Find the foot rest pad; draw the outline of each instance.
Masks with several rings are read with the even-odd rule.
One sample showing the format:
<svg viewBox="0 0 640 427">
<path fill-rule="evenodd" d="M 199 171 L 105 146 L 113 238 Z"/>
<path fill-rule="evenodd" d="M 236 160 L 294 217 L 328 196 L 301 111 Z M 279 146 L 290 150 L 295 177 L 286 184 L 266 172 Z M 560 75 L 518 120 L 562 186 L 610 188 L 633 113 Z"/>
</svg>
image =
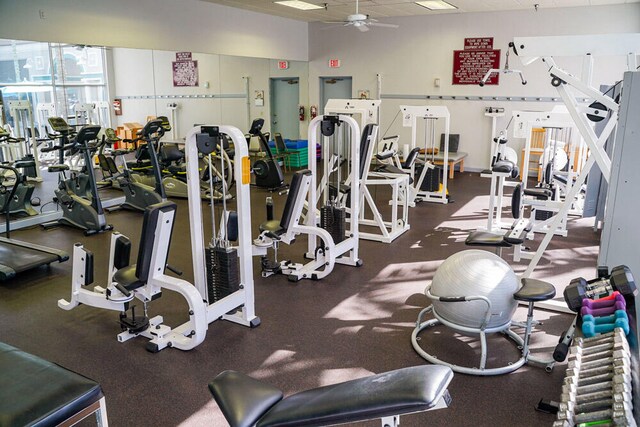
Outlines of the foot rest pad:
<svg viewBox="0 0 640 427">
<path fill-rule="evenodd" d="M 296 426 L 317 426 L 349 423 L 428 410 L 434 407 L 446 393 L 447 386 L 453 377 L 453 372 L 449 367 L 428 365 L 401 369 L 354 380 L 300 392 L 278 401 L 278 390 L 245 376 L 246 380 L 229 382 L 229 375 L 243 376 L 242 374 L 225 372 L 219 375 L 209 386 L 218 404 L 232 426 L 251 426 L 254 422 L 257 427 Z M 253 386 L 264 389 L 265 399 L 254 399 Z M 247 417 L 238 416 L 241 412 L 253 414 Z M 264 415 L 254 418 L 261 409 Z M 233 423 L 239 419 L 243 419 L 245 423 Z M 234 414 L 234 418 L 229 418 L 228 413 Z"/>
</svg>

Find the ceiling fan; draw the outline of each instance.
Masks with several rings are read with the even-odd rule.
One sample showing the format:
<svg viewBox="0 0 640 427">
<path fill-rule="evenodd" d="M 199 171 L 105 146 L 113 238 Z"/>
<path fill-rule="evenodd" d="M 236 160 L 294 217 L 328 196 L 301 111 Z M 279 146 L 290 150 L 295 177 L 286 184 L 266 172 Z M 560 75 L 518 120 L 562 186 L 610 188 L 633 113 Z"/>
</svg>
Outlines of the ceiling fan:
<svg viewBox="0 0 640 427">
<path fill-rule="evenodd" d="M 369 31 L 370 26 L 393 28 L 398 28 L 399 26 L 394 24 L 390 24 L 380 23 L 375 19 L 371 18 L 367 15 L 359 13 L 359 0 L 356 0 L 356 7 L 355 14 L 348 15 L 344 21 L 325 21 L 325 23 L 336 24 L 343 24 L 343 26 L 352 26 L 363 32 Z"/>
</svg>

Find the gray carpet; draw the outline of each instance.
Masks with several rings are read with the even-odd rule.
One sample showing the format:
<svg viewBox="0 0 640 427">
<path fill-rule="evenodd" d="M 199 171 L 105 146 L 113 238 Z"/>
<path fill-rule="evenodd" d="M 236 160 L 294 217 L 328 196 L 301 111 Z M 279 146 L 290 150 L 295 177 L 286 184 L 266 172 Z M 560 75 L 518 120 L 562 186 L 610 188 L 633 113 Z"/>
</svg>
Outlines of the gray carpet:
<svg viewBox="0 0 640 427">
<path fill-rule="evenodd" d="M 450 184 L 450 194 L 455 203 L 440 205 L 423 203 L 410 210 L 411 230 L 389 245 L 362 241 L 359 252 L 365 264 L 360 268 L 337 266 L 329 279 L 289 283 L 285 277 L 260 278 L 258 258 L 253 260 L 256 286 L 256 311 L 263 324 L 252 330 L 221 320 L 210 325 L 205 342 L 189 353 L 169 348 L 155 355 L 146 351 L 144 337 L 121 343 L 115 339 L 119 329 L 117 313 L 81 306 L 69 312 L 57 308 L 57 299 L 69 297 L 72 261 L 23 274 L 14 280 L 0 285 L 0 340 L 47 359 L 101 382 L 106 395 L 109 419 L 113 426 L 222 426 L 226 423 L 206 388 L 207 382 L 224 369 L 235 369 L 272 383 L 288 394 L 318 386 L 426 362 L 413 351 L 409 340 L 417 314 L 428 302 L 422 291 L 441 261 L 464 248 L 464 236 L 486 220 L 488 181 L 470 173 L 458 174 Z M 550 374 L 539 368 L 526 366 L 511 375 L 481 378 L 456 374 L 449 388 L 453 401 L 449 409 L 402 417 L 402 426 L 448 425 L 455 426 L 535 426 L 552 424 L 554 417 L 533 410 L 540 397 L 558 399 L 564 373 L 562 364 Z M 595 271 L 599 236 L 593 232 L 589 220 L 571 220 L 568 238 L 555 237 L 535 276 L 552 281 L 557 286 L 559 295 L 570 279 L 582 275 L 590 279 Z M 109 234 L 86 237 L 78 230 L 63 228 L 45 231 L 37 228 L 14 232 L 15 238 L 72 251 L 72 244 L 80 241 L 96 255 L 96 284 L 104 284 L 108 259 Z M 421 345 L 455 363 L 472 365 L 478 362 L 479 342 L 441 328 L 435 333 L 421 334 Z M 186 201 L 177 201 L 179 207 L 169 263 L 183 270 L 186 281 L 192 278 Z M 545 323 L 532 335 L 535 353 L 552 352 L 560 333 L 567 327 L 572 317 L 538 310 L 537 315 Z M 162 314 L 167 325 L 176 326 L 186 320 L 186 304 L 168 291 L 150 307 L 151 315 Z M 121 210 L 107 215 L 116 230 L 130 236 L 137 251 L 142 215 Z M 490 341 L 489 366 L 518 358 L 516 350 L 501 337 Z M 255 228 L 265 218 L 264 199 L 270 193 L 252 187 L 252 220 Z M 291 247 L 283 246 L 279 258 L 301 260 L 306 244 L 302 238 Z M 275 195 L 276 213 L 281 211 L 286 196 Z M 515 317 L 524 320 L 525 311 L 519 307 Z M 379 189 L 378 197 L 383 201 L 386 193 Z M 513 266 L 520 272 L 525 264 Z M 373 421 L 362 425 L 380 425 Z"/>
</svg>

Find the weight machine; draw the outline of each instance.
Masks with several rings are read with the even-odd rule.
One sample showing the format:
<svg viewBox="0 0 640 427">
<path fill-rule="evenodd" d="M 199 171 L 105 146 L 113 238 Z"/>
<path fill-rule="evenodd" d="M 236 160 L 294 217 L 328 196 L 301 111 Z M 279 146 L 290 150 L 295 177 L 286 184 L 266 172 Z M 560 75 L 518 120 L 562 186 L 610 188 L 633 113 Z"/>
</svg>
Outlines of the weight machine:
<svg viewBox="0 0 640 427">
<path fill-rule="evenodd" d="M 590 151 L 590 155 L 567 194 L 536 252 L 522 276 L 529 277 L 539 262 L 562 219 L 569 211 L 573 202 L 593 165 L 597 164 L 608 183 L 611 175 L 611 160 L 603 148 L 604 144 L 616 127 L 618 117 L 619 103 L 592 87 L 593 58 L 597 55 L 626 56 L 628 70 L 635 70 L 638 66 L 637 56 L 640 51 L 640 34 L 612 34 L 605 35 L 554 36 L 544 37 L 514 37 L 514 49 L 524 65 L 528 65 L 541 58 L 545 62 L 551 81 L 551 85 L 556 88 L 587 147 Z M 577 78 L 559 67 L 553 59 L 559 56 L 583 56 L 583 64 L 581 78 Z M 608 120 L 599 137 L 595 133 L 591 123 L 608 118 Z M 578 94 L 593 100 L 588 106 L 580 103 Z"/>
<path fill-rule="evenodd" d="M 404 145 L 405 160 L 413 149 L 417 147 L 424 151 L 422 168 L 420 171 L 416 166 L 416 162 L 412 162 L 410 169 L 406 170 L 414 180 L 414 184 L 409 186 L 406 194 L 400 197 L 408 197 L 408 205 L 412 207 L 419 201 L 423 201 L 448 204 L 447 189 L 449 158 L 449 141 L 450 115 L 446 106 L 411 106 L 401 105 L 400 109 L 403 116 L 403 127 L 411 127 L 411 143 Z M 443 164 L 441 170 L 435 166 L 436 138 L 436 124 L 440 119 L 444 120 Z M 424 139 L 422 147 L 418 142 L 418 119 L 424 120 Z"/>
<path fill-rule="evenodd" d="M 359 170 L 360 212 L 358 219 L 360 226 L 367 227 L 368 231 L 360 230 L 359 234 L 361 239 L 390 243 L 411 228 L 408 222 L 408 199 L 399 197 L 406 192 L 409 185 L 409 176 L 404 174 L 398 175 L 382 174 L 369 171 L 374 150 L 377 146 L 378 121 L 380 100 L 348 100 L 330 99 L 323 110 L 328 114 L 343 114 L 353 116 L 360 115 L 360 125 L 363 133 L 359 145 L 361 166 Z M 390 219 L 385 219 L 377 206 L 371 189 L 379 186 L 389 186 L 391 190 L 391 198 L 389 202 L 391 206 Z M 351 185 L 352 179 L 349 175 L 345 185 Z M 368 134 L 364 131 L 369 126 L 373 126 Z"/>
<path fill-rule="evenodd" d="M 16 149 L 13 153 L 13 161 L 18 160 L 33 161 L 33 167 L 30 167 L 31 173 L 27 174 L 27 179 L 38 182 L 42 182 L 38 149 L 36 138 L 35 125 L 31 103 L 28 101 L 9 101 L 10 114 L 14 123 L 14 133 L 16 138 L 25 138 L 24 145 L 20 144 L 16 144 Z"/>
<path fill-rule="evenodd" d="M 177 274 L 182 274 L 166 264 L 177 206 L 169 201 L 151 206 L 146 212 L 137 264 L 129 265 L 128 239 L 117 233 L 112 234 L 107 288 L 97 286 L 92 290 L 85 289 L 93 280 L 93 255 L 79 244 L 75 244 L 71 301 L 58 300 L 59 307 L 69 311 L 80 304 L 122 312 L 120 316 L 123 331 L 118 336 L 118 341 L 123 342 L 138 336 L 149 338 L 146 348 L 153 353 L 169 347 L 190 351 L 204 341 L 209 323 L 221 319 L 249 327 L 256 327 L 261 323 L 254 311 L 254 287 L 252 261 L 249 181 L 250 173 L 248 154 L 243 134 L 233 126 L 196 126 L 188 132 L 186 142 L 189 216 L 194 278 L 194 284 L 164 274 L 167 268 Z M 236 182 L 237 215 L 225 214 L 225 218 L 234 218 L 223 231 L 226 240 L 233 240 L 230 235 L 236 237 L 237 246 L 205 248 L 198 164 L 199 153 L 207 156 L 219 145 L 222 134 L 230 135 L 236 146 L 237 161 L 234 167 Z M 184 297 L 188 305 L 189 320 L 174 328 L 163 324 L 164 320 L 160 315 L 147 319 L 146 304 L 160 296 L 164 289 L 176 292 Z M 144 303 L 144 316 L 136 316 L 133 310 L 130 318 L 126 313 L 135 297 Z M 224 260 L 224 266 L 216 263 Z"/>
<path fill-rule="evenodd" d="M 343 147 L 344 138 L 349 140 L 351 156 L 347 165 L 348 172 L 344 176 L 353 176 L 360 168 L 359 148 L 360 130 L 358 124 L 352 117 L 344 115 L 323 115 L 315 118 L 310 122 L 308 134 L 309 147 L 315 147 L 321 131 L 324 171 L 322 185 L 316 189 L 318 179 L 317 164 L 315 150 L 309 150 L 309 169 L 298 171 L 294 174 L 285 205 L 282 218 L 279 222 L 269 221 L 260 226 L 262 233 L 256 240 L 254 255 L 263 256 L 263 277 L 279 272 L 286 274 L 291 282 L 306 279 L 319 280 L 329 275 L 336 264 L 355 266 L 361 266 L 363 261 L 359 259 L 359 221 L 353 219 L 359 218 L 360 200 L 358 185 L 347 185 L 342 179 L 342 163 L 332 151 L 344 152 Z M 273 246 L 276 251 L 279 241 L 290 245 L 300 233 L 308 236 L 308 250 L 304 256 L 311 261 L 304 264 L 287 261 L 277 262 L 277 254 L 274 262 L 265 259 L 267 247 Z M 305 205 L 307 210 L 304 222 L 300 223 Z M 335 185 L 330 184 L 335 180 Z"/>
</svg>

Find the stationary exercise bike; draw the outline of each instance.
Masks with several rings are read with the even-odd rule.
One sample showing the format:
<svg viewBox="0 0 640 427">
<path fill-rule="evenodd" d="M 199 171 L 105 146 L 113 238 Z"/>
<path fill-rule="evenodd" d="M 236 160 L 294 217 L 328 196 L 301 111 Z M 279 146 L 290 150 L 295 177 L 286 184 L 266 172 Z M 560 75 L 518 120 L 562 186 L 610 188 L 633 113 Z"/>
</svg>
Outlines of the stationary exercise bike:
<svg viewBox="0 0 640 427">
<path fill-rule="evenodd" d="M 94 170 L 93 170 L 91 157 L 92 149 L 88 141 L 97 141 L 101 126 L 87 125 L 80 129 L 73 140 L 63 146 L 55 146 L 50 149 L 63 152 L 69 150 L 79 150 L 83 157 L 86 168 L 86 174 L 91 196 L 90 200 L 73 192 L 74 180 L 66 177 L 65 172 L 70 169 L 68 165 L 63 164 L 50 166 L 47 171 L 60 173 L 58 187 L 55 191 L 54 201 L 58 204 L 63 211 L 63 216 L 56 221 L 42 224 L 45 230 L 60 225 L 67 225 L 83 229 L 86 236 L 111 230 L 112 226 L 107 224 L 102 204 L 99 197 Z"/>
<path fill-rule="evenodd" d="M 122 162 L 123 166 L 123 171 L 119 172 L 115 164 L 115 158 L 129 153 L 129 150 L 116 150 L 112 151 L 113 158 L 108 158 L 101 154 L 105 159 L 100 158 L 100 163 L 105 162 L 110 171 L 115 170 L 118 174 L 110 177 L 110 181 L 117 184 L 113 186 L 122 190 L 125 196 L 125 201 L 120 207 L 143 212 L 149 206 L 166 201 L 166 196 L 164 187 L 162 181 L 161 173 L 153 141 L 156 135 L 162 127 L 162 120 L 156 119 L 148 122 L 140 132 L 141 136 L 133 140 L 124 140 L 130 141 L 137 145 L 141 141 L 146 142 L 140 149 L 145 151 L 149 159 L 154 179 L 154 185 L 152 186 L 137 181 L 133 179 L 130 171 L 125 161 Z M 115 135 L 106 136 L 112 140 Z"/>
<path fill-rule="evenodd" d="M 268 158 L 257 160 L 253 165 L 253 170 L 255 177 L 255 185 L 262 188 L 266 188 L 270 190 L 276 190 L 285 187 L 284 176 L 281 167 L 275 160 L 270 150 L 266 136 L 261 131 L 264 124 L 264 119 L 259 118 L 254 120 L 249 131 L 250 135 L 258 137 L 262 149 L 266 154 Z"/>
</svg>

